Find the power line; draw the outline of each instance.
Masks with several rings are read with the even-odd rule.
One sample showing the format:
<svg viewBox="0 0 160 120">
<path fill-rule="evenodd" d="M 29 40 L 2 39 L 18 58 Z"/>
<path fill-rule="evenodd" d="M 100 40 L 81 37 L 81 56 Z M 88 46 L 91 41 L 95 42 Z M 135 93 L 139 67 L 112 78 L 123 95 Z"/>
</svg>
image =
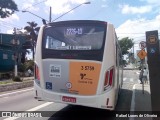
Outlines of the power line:
<svg viewBox="0 0 160 120">
<path fill-rule="evenodd" d="M 0 21 L 1 23 L 2 21 L 2 25 L 0 22 L 0 28 L 1 27 L 4 27 L 7 28 L 5 27 L 9 28 L 13 28 L 11 29 L 16 28 L 23 28 L 23 27 L 13 24 L 6 22 L 0 19 Z M 24 10 L 26 10 L 32 7 L 44 2 L 48 0 L 44 0 L 33 4 L 29 7 L 25 8 Z M 16 12 L 18 12 L 17 10 Z"/>
<path fill-rule="evenodd" d="M 24 11 L 32 7 L 44 2 L 48 0 L 44 0 L 39 2 L 38 2 L 34 4 L 31 4 L 33 5 L 22 10 L 20 11 Z"/>
<path fill-rule="evenodd" d="M 2 22 L 5 24 L 7 24 L 13 27 L 17 27 L 22 28 L 20 26 L 6 22 L 2 20 L 0 20 Z M 0 25 L 1 25 L 1 24 L 0 23 Z"/>
</svg>

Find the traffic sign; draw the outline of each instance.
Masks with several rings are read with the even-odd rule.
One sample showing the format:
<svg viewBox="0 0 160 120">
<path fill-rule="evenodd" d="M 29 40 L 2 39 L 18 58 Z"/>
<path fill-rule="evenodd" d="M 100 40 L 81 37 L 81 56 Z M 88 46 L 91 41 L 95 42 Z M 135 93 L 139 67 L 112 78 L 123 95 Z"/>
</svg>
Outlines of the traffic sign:
<svg viewBox="0 0 160 120">
<path fill-rule="evenodd" d="M 150 52 L 151 54 L 155 54 L 156 50 L 156 48 L 150 48 Z"/>
<path fill-rule="evenodd" d="M 142 49 L 146 48 L 146 42 L 144 41 L 142 41 L 139 43 L 140 49 Z"/>
<path fill-rule="evenodd" d="M 154 35 L 150 35 L 148 39 L 149 44 L 156 44 L 157 41 L 157 37 Z"/>
<path fill-rule="evenodd" d="M 140 59 L 144 59 L 146 57 L 147 53 L 143 50 L 142 50 L 137 54 Z"/>
</svg>

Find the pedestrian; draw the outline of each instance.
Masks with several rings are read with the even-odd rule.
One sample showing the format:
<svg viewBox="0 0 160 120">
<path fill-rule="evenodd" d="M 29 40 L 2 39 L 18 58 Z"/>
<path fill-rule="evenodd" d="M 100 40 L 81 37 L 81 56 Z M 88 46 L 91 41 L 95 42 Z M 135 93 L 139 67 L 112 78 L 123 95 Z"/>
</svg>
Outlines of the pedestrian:
<svg viewBox="0 0 160 120">
<path fill-rule="evenodd" d="M 147 78 L 148 74 L 148 69 L 144 68 L 143 77 L 143 79 L 144 83 L 148 83 L 148 76 Z"/>
<path fill-rule="evenodd" d="M 142 82 L 140 83 L 141 85 L 143 81 L 142 81 L 143 77 L 143 72 L 142 69 L 139 75 L 139 80 Z"/>
</svg>

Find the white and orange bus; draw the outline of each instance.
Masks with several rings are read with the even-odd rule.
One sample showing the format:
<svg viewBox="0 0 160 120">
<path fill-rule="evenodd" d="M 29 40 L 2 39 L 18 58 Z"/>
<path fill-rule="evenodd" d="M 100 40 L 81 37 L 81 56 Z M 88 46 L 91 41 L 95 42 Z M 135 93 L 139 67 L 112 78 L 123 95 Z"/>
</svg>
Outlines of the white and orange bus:
<svg viewBox="0 0 160 120">
<path fill-rule="evenodd" d="M 121 49 L 120 49 L 116 35 L 115 30 L 113 25 L 106 22 L 101 21 L 85 20 L 74 20 L 72 21 L 65 21 L 55 22 L 42 26 L 39 32 L 36 49 L 35 58 L 35 79 L 34 84 L 35 92 L 35 96 L 37 99 L 56 102 L 92 107 L 105 109 L 114 110 L 117 102 L 119 90 L 121 89 L 123 80 L 123 70 Z"/>
</svg>

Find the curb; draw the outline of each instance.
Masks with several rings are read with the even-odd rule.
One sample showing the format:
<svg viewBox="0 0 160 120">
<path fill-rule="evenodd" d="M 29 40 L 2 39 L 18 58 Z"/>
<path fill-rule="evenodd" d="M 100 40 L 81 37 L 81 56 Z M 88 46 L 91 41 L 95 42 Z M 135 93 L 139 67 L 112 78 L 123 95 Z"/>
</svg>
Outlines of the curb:
<svg viewBox="0 0 160 120">
<path fill-rule="evenodd" d="M 134 84 L 132 90 L 133 91 L 132 95 L 131 106 L 130 111 L 133 113 L 135 110 L 135 94 L 136 84 Z"/>
<path fill-rule="evenodd" d="M 27 82 L 27 80 L 23 82 L 16 82 L 3 85 L 0 85 L 0 92 L 12 91 L 13 90 L 25 88 L 30 87 L 32 87 L 34 83 L 33 78 L 32 80 L 28 80 Z"/>
<path fill-rule="evenodd" d="M 135 108 L 135 94 L 136 84 L 134 84 L 132 90 L 133 91 L 132 94 L 132 98 L 131 102 L 130 113 L 131 115 L 134 114 Z M 134 120 L 134 118 L 132 117 L 130 117 L 129 120 Z"/>
</svg>

